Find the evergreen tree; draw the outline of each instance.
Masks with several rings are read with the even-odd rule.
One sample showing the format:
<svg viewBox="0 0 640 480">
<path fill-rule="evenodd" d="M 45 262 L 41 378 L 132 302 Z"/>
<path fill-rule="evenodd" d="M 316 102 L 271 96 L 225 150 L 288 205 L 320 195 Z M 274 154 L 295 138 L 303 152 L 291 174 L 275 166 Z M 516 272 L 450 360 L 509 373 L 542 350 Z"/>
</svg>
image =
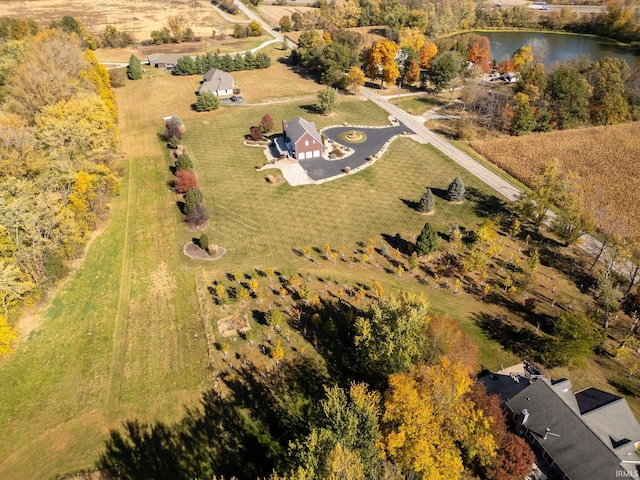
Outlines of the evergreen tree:
<svg viewBox="0 0 640 480">
<path fill-rule="evenodd" d="M 418 211 L 421 213 L 428 213 L 432 212 L 435 208 L 435 199 L 433 194 L 430 188 L 427 189 L 420 199 L 418 206 Z"/>
<path fill-rule="evenodd" d="M 447 200 L 454 202 L 460 202 L 464 200 L 465 194 L 465 188 L 462 179 L 458 175 L 448 187 L 447 196 Z"/>
<path fill-rule="evenodd" d="M 204 233 L 200 236 L 199 240 L 199 244 L 202 249 L 206 251 L 208 251 L 209 245 L 209 241 L 208 236 Z"/>
<path fill-rule="evenodd" d="M 415 252 L 420 256 L 426 255 L 436 250 L 438 242 L 438 237 L 437 233 L 429 223 L 426 223 L 416 241 L 416 245 Z"/>
<path fill-rule="evenodd" d="M 176 169 L 179 170 L 193 170 L 193 163 L 188 154 L 185 153 L 180 156 L 179 156 L 177 161 L 176 164 Z"/>
<path fill-rule="evenodd" d="M 198 66 L 196 62 L 190 55 L 185 55 L 179 58 L 173 70 L 173 75 L 181 75 L 179 76 L 198 74 Z"/>
<path fill-rule="evenodd" d="M 142 78 L 142 68 L 140 60 L 134 55 L 130 55 L 129 64 L 127 68 L 127 75 L 130 80 L 138 80 Z"/>
<path fill-rule="evenodd" d="M 186 193 L 185 198 L 185 213 L 187 214 L 194 209 L 196 205 L 203 202 L 203 197 L 202 193 L 199 188 L 193 188 Z"/>
<path fill-rule="evenodd" d="M 220 101 L 218 97 L 215 93 L 211 92 L 204 92 L 199 95 L 197 100 L 194 106 L 195 110 L 199 112 L 205 112 L 217 109 L 220 105 Z"/>
</svg>

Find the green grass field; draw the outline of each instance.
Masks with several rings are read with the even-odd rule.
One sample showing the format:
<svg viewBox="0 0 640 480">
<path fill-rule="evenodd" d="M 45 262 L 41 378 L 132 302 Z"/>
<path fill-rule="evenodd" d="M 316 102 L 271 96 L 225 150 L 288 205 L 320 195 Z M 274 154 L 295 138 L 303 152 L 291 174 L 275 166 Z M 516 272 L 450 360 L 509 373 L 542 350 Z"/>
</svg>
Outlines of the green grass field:
<svg viewBox="0 0 640 480">
<path fill-rule="evenodd" d="M 417 201 L 427 186 L 444 190 L 456 175 L 461 175 L 468 186 L 488 195 L 488 189 L 430 148 L 407 139 L 395 140 L 387 154 L 369 169 L 331 183 L 298 187 L 268 185 L 263 178 L 270 172 L 257 172 L 254 165 L 264 163 L 263 151 L 242 145 L 243 135 L 267 112 L 277 121 L 302 114 L 319 126 L 347 123 L 386 124 L 386 114 L 369 102 L 347 97 L 329 118 L 311 114 L 303 103 L 250 108 L 225 108 L 203 115 L 190 110 L 198 78 L 155 75 L 129 84 L 117 92 L 122 134 L 124 177 L 120 196 L 114 200 L 112 219 L 91 246 L 81 267 L 57 293 L 36 327 L 12 356 L 0 362 L 0 421 L 5 426 L 0 441 L 0 478 L 40 479 L 93 466 L 109 430 L 128 418 L 170 421 L 180 418 L 184 405 L 193 404 L 211 380 L 202 320 L 215 322 L 222 314 L 203 293 L 210 281 L 224 279 L 226 273 L 238 270 L 247 272 L 272 266 L 284 272 L 328 276 L 339 282 L 370 284 L 378 278 L 388 294 L 406 288 L 427 289 L 408 273 L 399 278 L 370 267 L 310 263 L 292 250 L 327 243 L 354 251 L 357 243 L 398 233 L 411 241 L 427 219 L 444 233 L 453 222 L 473 228 L 487 206 L 473 201 L 454 206 L 438 198 L 436 215 L 423 218 L 407 204 Z M 188 126 L 183 139 L 194 162 L 210 213 L 209 238 L 230 251 L 219 262 L 192 262 L 182 255 L 182 246 L 196 234 L 187 230 L 167 184 L 171 179 L 168 152 L 156 136 L 163 128 L 162 117 L 178 113 Z M 435 312 L 453 314 L 481 345 L 482 363 L 492 367 L 515 359 L 486 337 L 474 324 L 468 313 L 496 309 L 468 295 L 428 288 L 427 293 Z M 261 305 L 252 300 L 245 306 L 233 305 L 231 310 L 266 307 L 269 298 Z"/>
</svg>

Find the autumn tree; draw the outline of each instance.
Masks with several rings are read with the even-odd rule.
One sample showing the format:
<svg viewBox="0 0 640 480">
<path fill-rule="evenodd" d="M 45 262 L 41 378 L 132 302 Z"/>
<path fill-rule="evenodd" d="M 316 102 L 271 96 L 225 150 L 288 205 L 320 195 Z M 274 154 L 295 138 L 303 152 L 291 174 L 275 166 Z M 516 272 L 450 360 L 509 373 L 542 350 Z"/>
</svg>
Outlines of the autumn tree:
<svg viewBox="0 0 640 480">
<path fill-rule="evenodd" d="M 434 365 L 439 364 L 443 357 L 455 358 L 471 375 L 474 372 L 478 364 L 479 352 L 478 348 L 468 335 L 461 330 L 459 322 L 449 316 L 433 315 L 425 332 L 426 354 L 424 360 L 429 364 Z"/>
<path fill-rule="evenodd" d="M 479 463 L 486 463 L 495 456 L 496 445 L 489 427 L 489 420 L 484 412 L 476 408 L 472 400 L 467 397 L 473 383 L 467 371 L 457 362 L 452 362 L 444 356 L 438 365 L 417 365 L 408 372 L 392 375 L 389 379 L 389 387 L 385 402 L 385 412 L 383 416 L 384 432 L 384 443 L 388 457 L 406 472 L 413 471 L 430 480 L 441 480 L 459 478 L 464 469 L 463 458 L 470 462 L 478 458 Z"/>
<path fill-rule="evenodd" d="M 541 166 L 532 184 L 531 192 L 527 194 L 523 193 L 518 199 L 517 208 L 521 215 L 533 222 L 539 231 L 548 211 L 553 204 L 556 193 L 560 191 L 562 183 L 559 162 L 555 159 L 547 162 Z"/>
<path fill-rule="evenodd" d="M 593 295 L 596 305 L 602 310 L 603 320 L 603 329 L 606 331 L 609 327 L 611 314 L 619 310 L 621 301 L 623 296 L 622 292 L 614 285 L 611 277 L 605 274 L 602 274 L 593 290 Z"/>
<path fill-rule="evenodd" d="M 140 60 L 136 56 L 132 54 L 130 57 L 128 66 L 127 67 L 127 77 L 131 80 L 138 80 L 142 78 L 142 68 Z"/>
<path fill-rule="evenodd" d="M 461 177 L 457 176 L 452 182 L 449 186 L 447 192 L 447 200 L 453 202 L 460 202 L 464 200 L 465 196 L 465 189 L 464 184 Z"/>
<path fill-rule="evenodd" d="M 554 201 L 560 210 L 554 217 L 551 223 L 551 229 L 567 246 L 575 244 L 585 235 L 589 234 L 595 227 L 595 222 L 590 210 L 586 207 L 582 188 L 575 176 L 569 174 L 564 176 L 560 190 L 556 192 Z"/>
<path fill-rule="evenodd" d="M 417 210 L 421 213 L 430 213 L 434 211 L 435 207 L 435 198 L 430 188 L 427 189 L 420 199 L 418 205 Z"/>
<path fill-rule="evenodd" d="M 415 251 L 417 255 L 422 256 L 431 253 L 437 249 L 439 238 L 436 230 L 432 227 L 430 223 L 426 223 L 418 236 L 416 240 Z"/>
<path fill-rule="evenodd" d="M 280 31 L 283 32 L 291 32 L 293 29 L 293 25 L 291 21 L 291 19 L 289 15 L 284 15 L 284 16 L 280 18 L 279 23 Z"/>
<path fill-rule="evenodd" d="M 391 40 L 385 39 L 381 39 L 376 42 L 369 51 L 366 58 L 367 70 L 368 76 L 372 79 L 378 78 L 380 69 L 382 73 L 381 88 L 384 86 L 384 82 L 391 83 L 395 82 L 400 74 L 399 68 L 396 59 L 399 50 L 399 46 Z"/>
<path fill-rule="evenodd" d="M 13 343 L 17 337 L 18 332 L 15 327 L 8 323 L 6 316 L 0 314 L 0 357 L 7 355 L 13 351 Z"/>
<path fill-rule="evenodd" d="M 303 440 L 294 442 L 291 446 L 291 454 L 298 467 L 315 474 L 306 478 L 328 479 L 337 474 L 336 470 L 346 469 L 345 465 L 336 458 L 336 448 L 343 449 L 343 455 L 355 463 L 356 468 L 353 473 L 357 475 L 361 472 L 368 478 L 379 468 L 381 454 L 378 445 L 381 435 L 379 429 L 380 397 L 377 392 L 369 390 L 365 384 L 353 382 L 347 390 L 336 386 L 330 387 L 325 386 L 325 397 L 316 408 L 317 414 L 312 423 L 311 433 Z M 342 463 L 340 468 L 335 464 Z"/>
<path fill-rule="evenodd" d="M 415 84 L 420 78 L 420 69 L 417 60 L 409 60 L 408 65 L 404 79 L 404 82 L 410 85 Z"/>
<path fill-rule="evenodd" d="M 354 66 L 349 69 L 347 76 L 347 84 L 349 88 L 353 94 L 357 94 L 359 91 L 361 86 L 363 86 L 365 82 L 365 76 L 363 71 L 357 66 Z"/>
<path fill-rule="evenodd" d="M 355 324 L 356 335 L 354 340 L 362 362 L 373 372 L 384 375 L 408 370 L 412 364 L 424 358 L 425 353 L 424 336 L 424 330 L 430 321 L 427 314 L 429 303 L 423 295 L 412 292 L 404 292 L 397 296 L 378 299 L 372 302 L 368 310 L 361 316 L 357 317 Z"/>
<path fill-rule="evenodd" d="M 178 193 L 184 194 L 198 187 L 198 181 L 196 176 L 194 172 L 189 170 L 178 170 L 176 173 L 175 188 Z"/>
<path fill-rule="evenodd" d="M 513 115 L 511 121 L 511 133 L 517 136 L 521 136 L 532 132 L 536 126 L 536 121 L 533 109 L 530 104 L 529 97 L 525 94 L 519 91 L 514 97 Z"/>
<path fill-rule="evenodd" d="M 260 128 L 262 132 L 266 134 L 272 131 L 274 127 L 274 121 L 272 117 L 268 114 L 265 114 L 261 119 L 260 124 Z"/>
<path fill-rule="evenodd" d="M 553 121 L 559 129 L 568 129 L 573 128 L 586 122 L 589 118 L 589 99 L 591 95 L 592 89 L 587 80 L 581 73 L 574 68 L 565 64 L 560 64 L 549 76 L 546 91 L 546 98 L 548 98 Z"/>
<path fill-rule="evenodd" d="M 480 66 L 482 72 L 486 74 L 491 72 L 491 64 L 492 56 L 489 39 L 485 36 L 480 36 L 473 41 L 469 49 L 469 61 Z"/>
<path fill-rule="evenodd" d="M 418 51 L 420 67 L 425 69 L 431 67 L 431 62 L 438 52 L 437 46 L 431 42 L 425 42 L 422 46 Z"/>
<path fill-rule="evenodd" d="M 527 45 L 522 47 L 513 54 L 513 58 L 512 62 L 515 71 L 518 72 L 526 65 L 533 62 L 533 55 L 531 47 Z"/>
<path fill-rule="evenodd" d="M 247 32 L 248 36 L 252 37 L 256 37 L 262 35 L 263 31 L 262 27 L 260 25 L 256 20 L 252 20 L 247 26 Z"/>
<path fill-rule="evenodd" d="M 597 125 L 607 125 L 619 123 L 628 120 L 630 116 L 629 105 L 626 96 L 625 82 L 630 77 L 630 69 L 625 60 L 620 58 L 606 57 L 592 65 L 586 75 L 593 88 L 591 110 L 591 121 Z"/>
</svg>

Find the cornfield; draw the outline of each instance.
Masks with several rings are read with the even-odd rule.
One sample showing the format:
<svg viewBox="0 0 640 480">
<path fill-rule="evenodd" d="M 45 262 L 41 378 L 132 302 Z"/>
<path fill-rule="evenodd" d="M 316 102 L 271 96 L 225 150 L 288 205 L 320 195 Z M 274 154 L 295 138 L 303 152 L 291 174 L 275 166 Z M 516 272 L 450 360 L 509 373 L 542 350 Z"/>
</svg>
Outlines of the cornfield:
<svg viewBox="0 0 640 480">
<path fill-rule="evenodd" d="M 640 123 L 630 123 L 615 126 L 593 127 L 574 130 L 534 134 L 521 137 L 502 137 L 471 142 L 472 148 L 525 184 L 530 185 L 541 165 L 551 159 L 557 159 L 563 171 L 572 173 L 577 176 L 584 193 L 585 207 L 597 213 L 596 217 L 600 227 L 612 221 L 624 228 L 627 234 L 636 234 L 640 232 L 640 204 L 638 200 L 640 188 Z"/>
</svg>

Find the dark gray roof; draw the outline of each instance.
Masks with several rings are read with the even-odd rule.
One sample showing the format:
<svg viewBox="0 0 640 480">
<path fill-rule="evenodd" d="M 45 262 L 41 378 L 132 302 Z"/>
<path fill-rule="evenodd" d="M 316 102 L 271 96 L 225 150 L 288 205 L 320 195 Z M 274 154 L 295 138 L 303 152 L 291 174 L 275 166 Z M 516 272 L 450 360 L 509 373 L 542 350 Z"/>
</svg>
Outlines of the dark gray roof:
<svg viewBox="0 0 640 480">
<path fill-rule="evenodd" d="M 624 399 L 606 404 L 585 415 L 581 415 L 578 401 L 571 389 L 571 383 L 567 380 L 552 383 L 547 379 L 542 378 L 534 381 L 526 388 L 515 394 L 506 404 L 512 412 L 519 413 L 524 409 L 528 410 L 529 416 L 525 426 L 533 435 L 536 443 L 548 453 L 559 467 L 573 480 L 592 479 L 604 480 L 621 478 L 616 472 L 635 469 L 634 464 L 622 464 L 622 460 L 636 461 L 640 459 L 635 453 L 616 449 L 616 438 L 609 438 L 613 425 L 619 422 L 610 416 L 624 414 L 624 409 L 606 412 L 607 408 L 623 405 L 629 408 Z M 633 427 L 623 428 L 623 435 L 636 435 L 623 445 L 627 446 L 640 439 L 640 428 L 629 409 L 630 417 L 625 414 L 625 422 L 633 424 Z M 593 397 L 604 399 L 609 397 L 589 392 L 583 398 Z M 591 416 L 599 410 L 603 415 Z M 547 427 L 552 435 L 545 435 Z"/>
<path fill-rule="evenodd" d="M 590 387 L 575 394 L 581 416 L 588 413 L 614 402 L 621 400 L 622 398 L 616 395 L 591 387 Z"/>
<path fill-rule="evenodd" d="M 286 127 L 285 128 L 286 134 L 293 143 L 295 143 L 301 138 L 304 133 L 308 133 L 313 138 L 320 144 L 322 144 L 321 137 L 317 130 L 314 122 L 310 122 L 299 116 L 297 116 L 290 121 L 285 123 Z"/>
<path fill-rule="evenodd" d="M 204 80 L 198 89 L 198 93 L 205 92 L 212 92 L 228 90 L 233 90 L 234 84 L 234 77 L 228 73 L 218 69 L 212 68 L 204 76 Z"/>
</svg>

